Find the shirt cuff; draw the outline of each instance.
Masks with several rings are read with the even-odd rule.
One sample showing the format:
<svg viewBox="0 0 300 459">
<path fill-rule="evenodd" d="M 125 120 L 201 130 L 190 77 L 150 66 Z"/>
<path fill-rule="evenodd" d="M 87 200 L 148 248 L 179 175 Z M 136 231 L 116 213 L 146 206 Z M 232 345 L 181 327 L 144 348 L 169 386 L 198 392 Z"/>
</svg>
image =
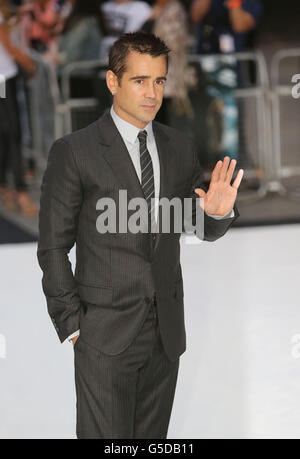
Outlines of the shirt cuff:
<svg viewBox="0 0 300 459">
<path fill-rule="evenodd" d="M 223 216 L 218 215 L 214 215 L 206 213 L 207 216 L 208 214 L 208 216 L 218 220 L 220 219 L 231 218 L 235 216 L 234 210 L 232 208 L 232 210 L 228 212 L 228 213 Z"/>
<path fill-rule="evenodd" d="M 77 330 L 77 331 L 70 335 L 67 339 L 71 342 L 73 341 L 71 340 L 80 334 L 80 330 Z"/>
</svg>

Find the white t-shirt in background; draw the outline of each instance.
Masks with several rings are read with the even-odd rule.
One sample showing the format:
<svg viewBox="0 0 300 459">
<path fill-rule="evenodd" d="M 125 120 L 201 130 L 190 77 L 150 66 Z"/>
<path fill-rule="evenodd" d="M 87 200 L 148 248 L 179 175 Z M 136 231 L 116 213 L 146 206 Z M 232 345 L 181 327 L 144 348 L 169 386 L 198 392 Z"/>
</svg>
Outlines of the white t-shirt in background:
<svg viewBox="0 0 300 459">
<path fill-rule="evenodd" d="M 18 71 L 18 68 L 14 60 L 8 52 L 0 40 L 0 75 L 5 77 L 6 80 L 12 78 L 17 75 Z M 4 19 L 2 14 L 0 11 L 0 26 L 4 21 Z"/>
<path fill-rule="evenodd" d="M 149 4 L 143 1 L 134 0 L 124 3 L 118 3 L 114 0 L 110 0 L 102 4 L 102 10 L 108 31 L 108 35 L 103 37 L 101 41 L 100 58 L 107 59 L 110 48 L 117 39 L 120 36 L 125 33 L 134 32 L 138 31 L 151 15 L 152 9 Z"/>
</svg>

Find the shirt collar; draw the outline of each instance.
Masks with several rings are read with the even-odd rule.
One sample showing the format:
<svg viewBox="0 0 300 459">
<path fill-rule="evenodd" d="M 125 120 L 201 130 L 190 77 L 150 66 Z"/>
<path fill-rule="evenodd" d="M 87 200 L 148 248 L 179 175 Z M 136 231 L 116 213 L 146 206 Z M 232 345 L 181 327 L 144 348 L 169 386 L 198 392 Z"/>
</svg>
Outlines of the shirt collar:
<svg viewBox="0 0 300 459">
<path fill-rule="evenodd" d="M 147 131 L 147 139 L 150 143 L 154 138 L 153 134 L 152 121 L 147 124 L 144 129 L 140 129 L 132 124 L 124 120 L 118 116 L 114 110 L 112 104 L 110 111 L 113 120 L 123 139 L 125 139 L 132 144 L 134 144 L 140 131 L 145 130 Z"/>
</svg>

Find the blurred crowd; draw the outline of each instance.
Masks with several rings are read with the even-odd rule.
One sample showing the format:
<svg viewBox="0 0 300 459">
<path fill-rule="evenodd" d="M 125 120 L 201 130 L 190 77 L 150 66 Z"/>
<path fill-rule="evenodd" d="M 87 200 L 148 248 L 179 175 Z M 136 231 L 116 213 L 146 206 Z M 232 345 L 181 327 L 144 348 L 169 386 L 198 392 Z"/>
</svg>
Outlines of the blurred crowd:
<svg viewBox="0 0 300 459">
<path fill-rule="evenodd" d="M 51 66 L 58 79 L 66 65 L 72 62 L 102 59 L 106 61 L 111 46 L 118 37 L 124 33 L 142 30 L 153 33 L 162 38 L 171 49 L 168 77 L 165 89 L 164 102 L 157 116 L 157 120 L 168 124 L 167 113 L 175 113 L 180 123 L 180 116 L 191 117 L 199 108 L 200 101 L 189 96 L 188 92 L 192 90 L 194 75 L 187 72 L 187 55 L 192 54 L 210 55 L 244 51 L 248 47 L 250 34 L 258 25 L 262 15 L 262 7 L 259 0 L 155 0 L 150 2 L 141 0 L 22 0 L 0 0 L 0 76 L 5 77 L 5 97 L 0 98 L 0 196 L 6 209 L 10 211 L 19 211 L 25 216 L 35 216 L 39 210 L 29 194 L 30 184 L 36 174 L 36 166 L 33 158 L 25 157 L 23 153 L 22 111 L 21 106 L 24 101 L 20 95 L 23 81 L 34 81 L 36 69 L 36 61 L 33 57 L 37 55 Z"/>
</svg>

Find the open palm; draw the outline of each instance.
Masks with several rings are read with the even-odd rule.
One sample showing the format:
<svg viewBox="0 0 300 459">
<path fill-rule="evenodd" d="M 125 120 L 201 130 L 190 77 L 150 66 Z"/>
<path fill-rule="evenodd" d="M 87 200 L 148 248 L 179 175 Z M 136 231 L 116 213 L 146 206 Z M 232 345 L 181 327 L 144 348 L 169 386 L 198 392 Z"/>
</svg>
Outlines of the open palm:
<svg viewBox="0 0 300 459">
<path fill-rule="evenodd" d="M 240 169 L 232 185 L 231 182 L 236 164 L 236 160 L 234 159 L 230 161 L 230 157 L 226 156 L 223 161 L 218 161 L 212 173 L 210 184 L 207 192 L 199 188 L 195 188 L 195 193 L 197 193 L 200 198 L 203 198 L 203 202 L 200 202 L 201 207 L 203 207 L 206 213 L 214 215 L 220 215 L 222 216 L 226 214 L 232 209 L 236 199 L 237 191 L 242 179 L 244 173 L 243 169 Z"/>
</svg>

